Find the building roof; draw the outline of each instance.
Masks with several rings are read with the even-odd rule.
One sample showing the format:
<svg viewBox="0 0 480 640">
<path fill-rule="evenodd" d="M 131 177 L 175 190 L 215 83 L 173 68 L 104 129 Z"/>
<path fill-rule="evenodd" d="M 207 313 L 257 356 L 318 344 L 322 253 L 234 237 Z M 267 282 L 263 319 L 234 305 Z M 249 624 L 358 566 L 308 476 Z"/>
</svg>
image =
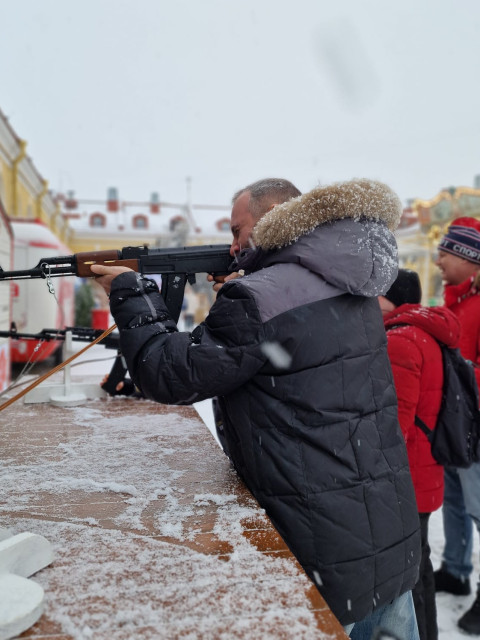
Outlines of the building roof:
<svg viewBox="0 0 480 640">
<path fill-rule="evenodd" d="M 138 239 L 143 242 L 145 238 L 165 238 L 180 232 L 188 236 L 189 241 L 200 242 L 207 238 L 218 238 L 218 242 L 228 242 L 231 236 L 230 227 L 230 206 L 161 202 L 153 193 L 149 201 L 126 201 L 118 197 L 116 190 L 109 189 L 106 200 L 79 199 L 71 192 L 65 195 L 60 193 L 55 196 L 61 207 L 61 212 L 77 236 L 90 237 L 108 236 L 120 238 L 127 235 Z"/>
</svg>

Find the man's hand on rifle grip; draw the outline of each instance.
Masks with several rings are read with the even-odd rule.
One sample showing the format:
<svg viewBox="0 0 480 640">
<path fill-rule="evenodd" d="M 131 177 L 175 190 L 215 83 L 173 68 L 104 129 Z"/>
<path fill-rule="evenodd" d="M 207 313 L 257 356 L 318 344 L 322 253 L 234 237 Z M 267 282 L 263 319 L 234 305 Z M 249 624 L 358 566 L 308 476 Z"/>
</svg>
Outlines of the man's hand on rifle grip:
<svg viewBox="0 0 480 640">
<path fill-rule="evenodd" d="M 207 280 L 214 283 L 213 286 L 213 290 L 218 293 L 223 284 L 233 279 L 240 277 L 244 275 L 244 271 L 241 270 L 237 272 L 233 272 L 225 276 L 215 276 L 211 274 L 207 274 Z"/>
<path fill-rule="evenodd" d="M 108 295 L 110 294 L 111 284 L 114 278 L 120 274 L 125 272 L 134 271 L 128 267 L 114 266 L 109 266 L 98 264 L 92 264 L 90 268 L 93 274 L 99 274 L 95 276 L 95 280 L 105 291 Z"/>
</svg>

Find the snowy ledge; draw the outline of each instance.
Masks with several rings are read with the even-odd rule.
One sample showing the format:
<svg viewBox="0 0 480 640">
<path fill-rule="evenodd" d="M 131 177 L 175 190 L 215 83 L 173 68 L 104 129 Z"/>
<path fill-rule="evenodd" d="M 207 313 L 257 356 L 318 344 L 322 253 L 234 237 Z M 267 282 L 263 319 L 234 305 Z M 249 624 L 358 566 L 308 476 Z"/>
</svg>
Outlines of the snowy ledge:
<svg viewBox="0 0 480 640">
<path fill-rule="evenodd" d="M 44 536 L 53 544 L 56 561 L 33 577 L 46 590 L 45 614 L 27 634 L 52 639 L 55 633 L 78 639 L 247 638 L 344 638 L 343 630 L 273 528 L 267 517 L 234 473 L 227 460 L 192 408 L 167 407 L 143 400 L 96 399 L 78 407 L 12 404 L 1 416 L 3 441 L 0 481 L 5 490 L 0 508 L 0 524 L 15 533 L 27 530 Z"/>
</svg>

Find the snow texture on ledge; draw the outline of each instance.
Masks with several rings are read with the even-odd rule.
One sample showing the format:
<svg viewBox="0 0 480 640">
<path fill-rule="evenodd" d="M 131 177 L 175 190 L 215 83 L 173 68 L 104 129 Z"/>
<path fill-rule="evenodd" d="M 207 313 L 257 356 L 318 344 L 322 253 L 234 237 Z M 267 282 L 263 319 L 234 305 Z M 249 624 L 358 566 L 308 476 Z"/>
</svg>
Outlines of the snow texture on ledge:
<svg viewBox="0 0 480 640">
<path fill-rule="evenodd" d="M 211 493 L 213 484 L 200 483 L 192 501 L 186 499 L 181 481 L 188 468 L 181 470 L 171 461 L 180 441 L 186 458 L 191 455 L 197 465 L 203 464 L 194 444 L 199 435 L 211 438 L 199 420 L 186 418 L 176 413 L 142 415 L 132 423 L 132 417 L 117 412 L 110 418 L 101 403 L 95 402 L 83 407 L 63 408 L 65 424 L 56 446 L 35 447 L 21 460 L 4 460 L 0 470 L 0 485 L 7 487 L 0 510 L 0 526 L 9 526 L 13 531 L 28 530 L 44 536 L 53 544 L 56 560 L 52 566 L 34 576 L 46 592 L 46 614 L 63 632 L 78 640 L 128 639 L 217 638 L 327 638 L 317 629 L 313 613 L 306 607 L 305 591 L 311 583 L 290 561 L 258 552 L 242 533 L 244 519 L 260 520 L 266 517 L 253 499 L 240 502 L 227 485 L 234 480 L 233 471 L 223 469 L 225 493 Z M 234 551 L 224 557 L 206 554 L 195 548 L 196 532 L 190 516 L 211 504 L 217 505 L 213 534 Z M 105 503 L 106 519 L 100 522 L 91 516 L 88 502 Z M 68 518 L 64 516 L 70 505 L 87 500 L 83 511 L 77 507 Z M 36 409 L 23 407 L 23 420 L 34 420 Z M 115 513 L 107 513 L 113 496 L 123 507 Z M 128 400 L 117 398 L 111 401 L 116 408 Z M 173 605 L 162 608 L 159 604 L 166 601 Z M 146 517 L 151 518 L 149 531 L 146 525 Z M 297 588 L 292 590 L 292 579 L 296 580 Z M 13 523 L 5 514 L 14 514 Z"/>
</svg>

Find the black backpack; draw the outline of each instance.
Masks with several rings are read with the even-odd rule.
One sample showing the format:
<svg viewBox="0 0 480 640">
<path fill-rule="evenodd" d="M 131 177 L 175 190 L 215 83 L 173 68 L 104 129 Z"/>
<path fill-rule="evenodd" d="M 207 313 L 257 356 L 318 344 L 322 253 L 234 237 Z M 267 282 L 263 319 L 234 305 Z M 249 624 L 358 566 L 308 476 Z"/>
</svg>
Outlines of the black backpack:
<svg viewBox="0 0 480 640">
<path fill-rule="evenodd" d="M 441 405 L 436 424 L 435 429 L 431 430 L 419 417 L 415 415 L 415 423 L 426 435 L 430 443 L 433 457 L 440 465 L 466 468 L 480 460 L 480 422 L 479 395 L 473 363 L 463 358 L 459 350 L 451 348 L 439 343 L 442 351 L 444 380 L 443 385 Z"/>
</svg>

